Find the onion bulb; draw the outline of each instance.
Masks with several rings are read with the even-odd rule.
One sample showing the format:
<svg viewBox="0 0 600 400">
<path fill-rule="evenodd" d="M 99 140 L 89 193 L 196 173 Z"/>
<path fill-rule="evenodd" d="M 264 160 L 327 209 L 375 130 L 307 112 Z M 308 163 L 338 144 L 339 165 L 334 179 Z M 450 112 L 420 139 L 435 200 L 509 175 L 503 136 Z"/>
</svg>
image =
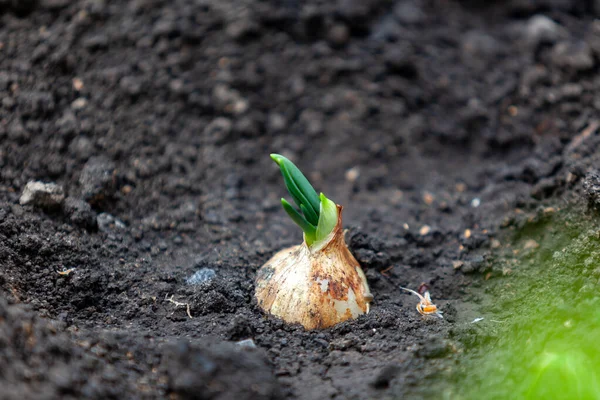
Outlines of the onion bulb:
<svg viewBox="0 0 600 400">
<path fill-rule="evenodd" d="M 369 304 L 373 299 L 368 286 L 366 278 L 359 264 L 346 245 L 342 225 L 342 206 L 337 205 L 321 194 L 321 201 L 316 229 L 317 235 L 311 240 L 307 240 L 307 233 L 313 232 L 305 230 L 303 243 L 279 251 L 258 270 L 255 295 L 259 306 L 266 312 L 276 316 L 288 323 L 299 323 L 309 330 L 326 328 L 369 312 Z M 322 220 L 331 218 L 336 216 L 326 236 L 318 235 Z M 300 209 L 307 208 L 302 203 Z"/>
</svg>

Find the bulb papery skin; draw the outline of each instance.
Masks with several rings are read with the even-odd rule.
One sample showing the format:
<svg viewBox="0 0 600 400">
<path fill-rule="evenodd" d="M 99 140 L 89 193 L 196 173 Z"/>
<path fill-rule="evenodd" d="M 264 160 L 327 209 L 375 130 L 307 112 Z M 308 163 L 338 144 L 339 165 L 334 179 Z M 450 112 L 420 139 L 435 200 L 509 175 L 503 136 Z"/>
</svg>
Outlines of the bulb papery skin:
<svg viewBox="0 0 600 400">
<path fill-rule="evenodd" d="M 300 323 L 308 330 L 326 328 L 369 312 L 369 304 L 373 299 L 364 273 L 359 264 L 346 246 L 342 228 L 342 207 L 338 205 L 338 222 L 328 238 L 309 247 L 306 242 L 280 251 L 262 266 L 257 273 L 255 296 L 260 307 L 266 312 L 276 316 L 288 323 Z"/>
</svg>

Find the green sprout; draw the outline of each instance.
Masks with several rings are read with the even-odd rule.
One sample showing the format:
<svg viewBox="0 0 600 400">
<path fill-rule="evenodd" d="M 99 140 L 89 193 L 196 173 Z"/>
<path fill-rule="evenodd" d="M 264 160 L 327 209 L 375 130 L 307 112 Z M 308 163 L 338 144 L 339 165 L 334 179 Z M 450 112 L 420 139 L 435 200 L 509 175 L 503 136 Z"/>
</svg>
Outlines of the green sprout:
<svg viewBox="0 0 600 400">
<path fill-rule="evenodd" d="M 305 239 L 308 246 L 319 243 L 328 238 L 330 234 L 336 226 L 338 218 L 337 205 L 322 193 L 319 195 L 299 169 L 288 159 L 278 154 L 270 154 L 271 158 L 278 164 L 282 173 L 286 187 L 298 209 L 293 206 L 284 198 L 281 199 L 282 205 L 284 209 L 293 221 L 303 230 Z"/>
</svg>

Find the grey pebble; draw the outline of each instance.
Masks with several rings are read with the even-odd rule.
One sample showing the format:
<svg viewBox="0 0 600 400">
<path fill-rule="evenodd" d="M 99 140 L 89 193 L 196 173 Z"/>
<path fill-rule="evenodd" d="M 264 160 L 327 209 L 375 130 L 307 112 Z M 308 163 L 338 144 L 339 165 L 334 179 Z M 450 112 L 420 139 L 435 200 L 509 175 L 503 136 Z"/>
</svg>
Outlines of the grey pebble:
<svg viewBox="0 0 600 400">
<path fill-rule="evenodd" d="M 83 200 L 71 197 L 67 197 L 63 204 L 63 211 L 68 217 L 73 224 L 89 230 L 94 230 L 97 226 L 97 217 L 96 212 L 94 212 L 89 204 Z"/>
<path fill-rule="evenodd" d="M 234 343 L 238 346 L 244 348 L 256 348 L 256 345 L 253 339 L 245 339 Z"/>
<path fill-rule="evenodd" d="M 551 19 L 543 15 L 535 15 L 529 19 L 525 28 L 524 35 L 527 41 L 532 45 L 536 46 L 543 43 L 554 43 L 559 39 L 566 36 L 565 29 Z"/>
<path fill-rule="evenodd" d="M 125 229 L 126 227 L 125 223 L 111 215 L 107 213 L 100 213 L 97 217 L 97 222 L 99 230 L 104 232 L 108 232 L 117 229 Z"/>
<path fill-rule="evenodd" d="M 29 181 L 25 187 L 19 201 L 20 205 L 26 205 L 31 204 L 35 206 L 47 209 L 58 208 L 62 203 L 64 201 L 65 195 L 62 187 L 54 183 L 46 183 L 33 181 Z"/>
<path fill-rule="evenodd" d="M 213 269 L 207 268 L 201 268 L 186 280 L 187 285 L 197 285 L 204 282 L 211 280 L 216 277 L 216 273 Z"/>
</svg>

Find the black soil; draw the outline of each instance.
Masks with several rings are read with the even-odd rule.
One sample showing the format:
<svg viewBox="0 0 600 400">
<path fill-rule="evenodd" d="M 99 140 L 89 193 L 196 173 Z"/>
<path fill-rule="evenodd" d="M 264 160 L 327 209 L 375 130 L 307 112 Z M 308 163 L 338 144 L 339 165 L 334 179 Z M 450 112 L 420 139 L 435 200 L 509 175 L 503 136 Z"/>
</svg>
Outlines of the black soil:
<svg viewBox="0 0 600 400">
<path fill-rule="evenodd" d="M 0 398 L 192 398 L 213 399 L 419 398 L 431 393 L 471 343 L 457 333 L 481 300 L 477 285 L 503 275 L 490 261 L 506 227 L 526 224 L 567 199 L 585 204 L 592 213 L 600 204 L 598 136 L 600 32 L 598 2 L 573 0 L 520 0 L 487 2 L 439 0 L 241 1 L 165 0 L 0 0 Z M 371 313 L 327 330 L 307 332 L 262 313 L 253 297 L 255 272 L 277 250 L 301 241 L 301 232 L 279 207 L 285 188 L 269 152 L 283 153 L 298 164 L 319 191 L 343 205 L 348 244 L 364 268 L 375 298 Z M 59 184 L 67 197 L 61 203 L 18 203 L 29 180 Z M 398 285 L 415 288 L 425 282 L 447 318 L 424 319 L 415 311 L 415 297 L 400 292 Z M 215 276 L 192 286 L 186 279 L 204 267 L 215 271 Z M 256 349 L 234 344 L 252 338 Z"/>
</svg>

